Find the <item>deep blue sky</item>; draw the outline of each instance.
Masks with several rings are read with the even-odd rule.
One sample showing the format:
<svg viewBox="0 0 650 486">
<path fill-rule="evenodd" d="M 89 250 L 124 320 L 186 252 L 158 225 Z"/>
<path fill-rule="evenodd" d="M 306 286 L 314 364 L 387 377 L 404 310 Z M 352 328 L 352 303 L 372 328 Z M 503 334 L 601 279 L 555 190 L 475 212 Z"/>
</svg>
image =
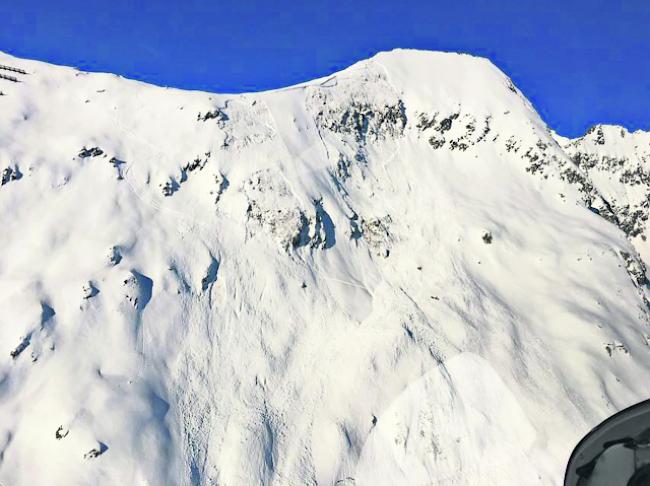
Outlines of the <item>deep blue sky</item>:
<svg viewBox="0 0 650 486">
<path fill-rule="evenodd" d="M 650 129 L 650 0 L 512 0 L 346 1 L 299 0 L 270 2 L 252 1 L 86 0 L 0 0 L 0 50 L 19 56 L 78 67 L 83 69 L 113 72 L 162 85 L 226 92 L 238 92 L 279 87 L 329 74 L 378 51 L 401 47 L 462 51 L 487 56 L 506 72 L 532 101 L 552 128 L 565 135 L 577 135 L 596 122 L 617 123 L 632 128 Z"/>
</svg>

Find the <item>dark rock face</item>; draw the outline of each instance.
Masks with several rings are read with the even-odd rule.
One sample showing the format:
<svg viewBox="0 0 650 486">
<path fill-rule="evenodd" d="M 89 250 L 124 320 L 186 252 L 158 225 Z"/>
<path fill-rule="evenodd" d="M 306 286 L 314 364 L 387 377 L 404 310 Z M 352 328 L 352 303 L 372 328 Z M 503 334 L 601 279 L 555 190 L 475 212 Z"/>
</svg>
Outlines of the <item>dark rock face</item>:
<svg viewBox="0 0 650 486">
<path fill-rule="evenodd" d="M 407 123 L 404 105 L 401 100 L 394 105 L 375 106 L 367 102 L 354 101 L 343 110 L 336 112 L 320 112 L 317 117 L 317 123 L 323 128 L 337 134 L 352 135 L 357 142 L 362 143 L 401 136 Z"/>
<path fill-rule="evenodd" d="M 479 121 L 475 116 L 470 114 L 461 112 L 457 112 L 445 115 L 436 112 L 432 116 L 421 112 L 418 116 L 417 130 L 428 137 L 428 142 L 434 150 L 441 149 L 445 147 L 452 151 L 456 150 L 464 152 L 473 146 L 482 142 L 487 141 L 487 135 L 491 132 L 490 122 L 492 117 L 488 116 Z"/>
<path fill-rule="evenodd" d="M 80 158 L 84 158 L 95 157 L 100 156 L 104 154 L 104 151 L 98 147 L 95 147 L 89 148 L 83 147 L 78 154 L 79 159 Z"/>
<path fill-rule="evenodd" d="M 60 440 L 64 438 L 69 434 L 69 430 L 66 429 L 65 430 L 63 426 L 59 426 L 55 433 L 55 438 L 58 440 Z"/>
<path fill-rule="evenodd" d="M 211 120 L 216 120 L 217 124 L 222 127 L 229 119 L 228 115 L 226 114 L 224 110 L 219 108 L 216 108 L 210 111 L 209 111 L 204 114 L 200 113 L 197 116 L 197 121 L 201 121 L 205 122 Z"/>
<path fill-rule="evenodd" d="M 172 196 L 174 193 L 180 189 L 180 185 L 175 179 L 171 178 L 161 186 L 162 188 L 162 194 L 166 197 Z"/>
<path fill-rule="evenodd" d="M 101 442 L 100 442 L 98 446 L 90 450 L 86 453 L 84 455 L 84 459 L 93 459 L 98 457 L 105 453 L 108 449 L 107 445 Z"/>
<path fill-rule="evenodd" d="M 202 155 L 195 156 L 190 162 L 187 162 L 181 166 L 179 176 L 172 176 L 164 183 L 160 185 L 163 195 L 167 197 L 171 196 L 180 189 L 182 184 L 188 180 L 190 174 L 196 171 L 201 171 L 209 161 L 211 156 L 211 152 L 207 152 Z"/>
<path fill-rule="evenodd" d="M 637 256 L 621 250 L 620 254 L 625 264 L 626 269 L 631 278 L 637 285 L 642 286 L 647 283 L 646 270 L 646 266 Z"/>
<path fill-rule="evenodd" d="M 22 178 L 22 174 L 17 166 L 3 168 L 0 179 L 0 186 L 4 186 L 10 182 L 18 180 Z"/>
</svg>

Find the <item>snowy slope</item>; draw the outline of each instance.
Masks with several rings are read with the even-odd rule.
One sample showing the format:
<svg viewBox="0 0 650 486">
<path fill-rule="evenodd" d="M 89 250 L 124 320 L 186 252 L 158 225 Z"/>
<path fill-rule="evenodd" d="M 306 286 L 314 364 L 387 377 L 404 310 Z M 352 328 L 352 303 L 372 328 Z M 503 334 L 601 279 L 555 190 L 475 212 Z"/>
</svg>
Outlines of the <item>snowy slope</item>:
<svg viewBox="0 0 650 486">
<path fill-rule="evenodd" d="M 641 195 L 611 181 L 619 177 L 605 169 L 596 172 L 574 161 L 586 141 L 557 140 L 512 82 L 486 60 L 464 55 L 400 50 L 380 54 L 329 77 L 272 92 L 224 95 L 160 88 L 106 74 L 90 74 L 0 54 L 0 63 L 26 70 L 19 83 L 0 81 L 0 170 L 5 169 L 0 194 L 0 482 L 4 485 L 254 485 L 382 485 L 425 484 L 448 485 L 560 484 L 571 449 L 586 431 L 610 414 L 646 397 L 650 363 L 650 322 L 644 264 L 616 220 L 595 212 L 607 199 L 638 205 Z M 611 145 L 632 160 L 629 145 Z"/>
</svg>

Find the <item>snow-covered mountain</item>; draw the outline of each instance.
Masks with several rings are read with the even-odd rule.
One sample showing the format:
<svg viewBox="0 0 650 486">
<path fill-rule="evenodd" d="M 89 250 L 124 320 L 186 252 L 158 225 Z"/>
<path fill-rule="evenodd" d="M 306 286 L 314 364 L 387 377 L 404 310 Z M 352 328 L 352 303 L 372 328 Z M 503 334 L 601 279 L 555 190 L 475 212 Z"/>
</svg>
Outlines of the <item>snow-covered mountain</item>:
<svg viewBox="0 0 650 486">
<path fill-rule="evenodd" d="M 598 125 L 589 130 L 584 136 L 574 140 L 569 140 L 557 137 L 558 141 L 582 172 L 587 175 L 600 198 L 596 208 L 599 214 L 621 228 L 632 241 L 645 261 L 650 260 L 650 246 L 646 243 L 648 234 L 647 227 L 650 198 L 650 133 L 641 131 L 631 133 L 623 127 Z"/>
<path fill-rule="evenodd" d="M 483 485 L 560 484 L 570 452 L 581 436 L 606 416 L 647 397 L 650 372 L 650 315 L 646 277 L 650 134 L 601 125 L 575 141 L 554 135 L 511 80 L 485 59 L 456 54 L 399 50 L 380 54 L 329 77 L 272 92 L 226 95 L 165 89 L 106 74 L 92 74 L 0 54 L 0 64 L 26 72 L 0 71 L 18 82 L 0 78 L 0 250 L 0 482 L 5 486 L 42 485 Z"/>
</svg>

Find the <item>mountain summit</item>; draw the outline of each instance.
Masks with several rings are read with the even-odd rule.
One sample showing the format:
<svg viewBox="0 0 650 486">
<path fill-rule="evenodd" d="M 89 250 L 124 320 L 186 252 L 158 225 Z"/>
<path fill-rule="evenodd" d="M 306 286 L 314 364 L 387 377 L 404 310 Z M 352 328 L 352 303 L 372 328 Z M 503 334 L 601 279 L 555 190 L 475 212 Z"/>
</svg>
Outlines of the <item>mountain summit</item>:
<svg viewBox="0 0 650 486">
<path fill-rule="evenodd" d="M 601 125 L 574 141 L 553 134 L 518 88 L 487 60 L 459 54 L 399 50 L 377 55 L 329 77 L 269 92 L 228 95 L 161 88 L 107 74 L 92 74 L 0 54 L 4 77 L 0 81 L 0 214 L 0 483 L 15 486 L 37 484 L 67 485 L 386 485 L 409 484 L 474 485 L 560 484 L 571 449 L 588 430 L 610 414 L 645 398 L 650 369 L 650 312 L 646 277 L 650 134 Z"/>
</svg>

